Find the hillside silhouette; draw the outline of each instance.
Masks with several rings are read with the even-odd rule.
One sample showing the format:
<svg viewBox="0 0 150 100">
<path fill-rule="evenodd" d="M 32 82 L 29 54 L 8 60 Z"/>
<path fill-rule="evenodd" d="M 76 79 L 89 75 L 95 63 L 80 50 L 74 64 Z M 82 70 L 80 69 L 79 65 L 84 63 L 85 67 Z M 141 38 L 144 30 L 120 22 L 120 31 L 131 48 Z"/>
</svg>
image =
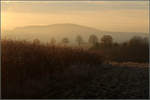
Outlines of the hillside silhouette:
<svg viewBox="0 0 150 100">
<path fill-rule="evenodd" d="M 112 35 L 115 41 L 118 42 L 124 42 L 133 37 L 134 36 L 139 36 L 144 37 L 149 35 L 147 33 L 137 32 L 113 32 L 105 31 L 94 28 L 81 25 L 74 24 L 68 23 L 63 23 L 61 24 L 43 25 L 28 26 L 15 28 L 14 30 L 13 30 L 2 32 L 2 38 L 16 39 L 23 40 L 28 40 L 32 41 L 33 39 L 38 38 L 40 41 L 45 42 L 49 42 L 50 38 L 54 38 L 58 41 L 61 41 L 62 38 L 66 37 L 73 41 L 71 42 L 74 43 L 75 37 L 79 35 L 83 37 L 86 42 L 88 41 L 88 37 L 93 34 L 100 38 L 105 34 Z"/>
</svg>

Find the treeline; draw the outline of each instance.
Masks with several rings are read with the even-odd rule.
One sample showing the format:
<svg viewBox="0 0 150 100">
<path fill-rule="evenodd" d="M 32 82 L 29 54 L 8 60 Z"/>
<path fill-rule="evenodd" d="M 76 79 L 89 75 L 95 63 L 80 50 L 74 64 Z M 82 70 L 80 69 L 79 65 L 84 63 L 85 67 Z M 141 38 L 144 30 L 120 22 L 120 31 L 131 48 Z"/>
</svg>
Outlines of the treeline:
<svg viewBox="0 0 150 100">
<path fill-rule="evenodd" d="M 105 35 L 101 38 L 100 39 L 95 35 L 93 35 L 89 36 L 88 43 L 86 43 L 82 37 L 83 36 L 78 35 L 75 40 L 78 45 L 78 47 L 84 47 L 85 43 L 89 45 L 88 48 L 90 50 L 96 51 L 98 52 L 102 52 L 104 56 L 104 57 L 107 61 L 111 61 L 128 62 L 128 61 L 135 62 L 148 62 L 149 60 L 149 42 L 148 37 L 144 37 L 136 36 L 133 37 L 128 41 L 121 43 L 114 42 L 114 40 L 112 36 L 110 35 Z M 63 45 L 67 46 L 71 41 L 67 38 L 63 38 L 61 42 L 62 42 Z M 52 38 L 49 44 L 52 45 L 56 45 L 56 39 L 54 38 Z M 36 39 L 32 42 L 36 43 L 40 43 L 41 42 L 37 39 Z"/>
<path fill-rule="evenodd" d="M 149 62 L 149 42 L 148 38 L 144 37 L 135 36 L 133 37 L 128 41 L 121 43 L 113 42 L 113 38 L 109 35 L 106 35 L 102 37 L 100 42 L 93 42 L 93 46 L 89 49 L 96 50 L 100 50 L 105 55 L 105 59 L 109 61 L 128 62 Z"/>
</svg>

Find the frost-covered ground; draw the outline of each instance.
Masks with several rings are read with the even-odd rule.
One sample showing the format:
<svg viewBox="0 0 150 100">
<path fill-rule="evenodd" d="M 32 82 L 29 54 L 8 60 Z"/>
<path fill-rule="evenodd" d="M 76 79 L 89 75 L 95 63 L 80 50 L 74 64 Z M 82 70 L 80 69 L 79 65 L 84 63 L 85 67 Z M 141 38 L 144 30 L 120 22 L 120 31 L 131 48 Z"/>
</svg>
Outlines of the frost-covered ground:
<svg viewBox="0 0 150 100">
<path fill-rule="evenodd" d="M 127 99 L 132 98 L 137 99 L 148 98 L 149 92 L 149 79 L 148 64 L 140 64 L 136 63 L 134 67 L 133 64 L 129 65 L 129 62 L 127 67 L 125 64 L 120 64 L 116 67 L 116 63 L 111 64 L 104 64 L 100 66 L 97 66 L 96 69 L 90 70 L 85 70 L 83 67 L 83 70 L 74 70 L 78 68 L 74 68 L 68 70 L 67 74 L 63 74 L 62 78 L 57 80 L 52 81 L 52 79 L 46 86 L 45 84 L 45 88 L 41 89 L 41 91 L 37 92 L 35 95 L 36 98 L 73 98 L 71 99 L 78 98 L 100 98 L 98 99 L 107 98 L 107 99 L 111 98 L 116 99 L 114 98 Z M 143 66 L 146 65 L 148 66 Z M 88 66 L 91 67 L 93 66 Z"/>
</svg>

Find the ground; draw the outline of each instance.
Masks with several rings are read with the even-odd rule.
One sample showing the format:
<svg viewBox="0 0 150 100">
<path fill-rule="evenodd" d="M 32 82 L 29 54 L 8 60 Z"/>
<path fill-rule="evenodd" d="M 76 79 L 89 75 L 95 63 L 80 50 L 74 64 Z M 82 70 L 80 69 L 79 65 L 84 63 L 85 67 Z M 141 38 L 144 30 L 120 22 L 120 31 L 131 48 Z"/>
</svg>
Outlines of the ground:
<svg viewBox="0 0 150 100">
<path fill-rule="evenodd" d="M 62 75 L 61 79 L 51 79 L 51 81 L 47 81 L 43 80 L 44 84 L 38 84 L 38 81 L 33 83 L 33 85 L 30 84 L 30 88 L 34 88 L 34 92 L 32 95 L 32 98 L 60 98 L 67 99 L 65 98 L 74 99 L 83 99 L 87 98 L 96 99 L 94 98 L 100 99 L 104 99 L 102 98 L 108 99 L 112 98 L 115 99 L 119 98 L 120 100 L 121 98 L 128 99 L 144 99 L 148 98 L 149 94 L 149 79 L 148 64 L 143 64 L 127 63 L 121 64 L 113 63 L 111 64 L 103 64 L 100 66 L 96 66 L 96 70 L 86 71 L 83 67 L 83 70 L 79 72 L 78 70 L 74 71 L 74 68 L 67 70 L 71 73 L 69 77 L 68 74 L 70 73 L 62 74 Z M 30 97 L 31 95 L 27 95 L 26 98 Z M 77 66 L 72 66 L 75 67 L 79 67 Z M 83 66 L 82 64 L 80 67 Z M 94 66 L 89 66 L 92 67 Z M 42 87 L 40 86 L 43 85 Z"/>
</svg>

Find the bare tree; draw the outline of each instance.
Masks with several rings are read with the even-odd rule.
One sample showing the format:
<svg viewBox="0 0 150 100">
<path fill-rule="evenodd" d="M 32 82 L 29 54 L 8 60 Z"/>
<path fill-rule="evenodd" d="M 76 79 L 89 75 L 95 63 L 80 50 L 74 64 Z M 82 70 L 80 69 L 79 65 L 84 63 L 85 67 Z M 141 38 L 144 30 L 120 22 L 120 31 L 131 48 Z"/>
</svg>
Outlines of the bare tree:
<svg viewBox="0 0 150 100">
<path fill-rule="evenodd" d="M 89 43 L 90 43 L 94 45 L 96 45 L 98 43 L 98 39 L 96 35 L 90 35 L 89 40 L 88 39 Z"/>
<path fill-rule="evenodd" d="M 56 39 L 55 38 L 51 38 L 50 44 L 53 45 L 57 44 L 56 43 Z"/>
<path fill-rule="evenodd" d="M 40 44 L 40 40 L 38 39 L 34 39 L 33 42 L 33 44 Z"/>
<path fill-rule="evenodd" d="M 112 46 L 113 42 L 113 39 L 111 35 L 104 35 L 101 39 L 101 43 L 104 47 L 108 47 Z"/>
<path fill-rule="evenodd" d="M 69 43 L 69 39 L 67 38 L 63 38 L 62 41 L 63 44 L 65 45 Z"/>
<path fill-rule="evenodd" d="M 129 41 L 128 45 L 131 46 L 137 46 L 141 45 L 144 41 L 144 38 L 143 38 L 139 36 L 135 36 L 133 37 L 129 40 Z"/>
<path fill-rule="evenodd" d="M 79 34 L 76 38 L 76 40 L 79 46 L 83 43 L 83 39 Z"/>
</svg>

